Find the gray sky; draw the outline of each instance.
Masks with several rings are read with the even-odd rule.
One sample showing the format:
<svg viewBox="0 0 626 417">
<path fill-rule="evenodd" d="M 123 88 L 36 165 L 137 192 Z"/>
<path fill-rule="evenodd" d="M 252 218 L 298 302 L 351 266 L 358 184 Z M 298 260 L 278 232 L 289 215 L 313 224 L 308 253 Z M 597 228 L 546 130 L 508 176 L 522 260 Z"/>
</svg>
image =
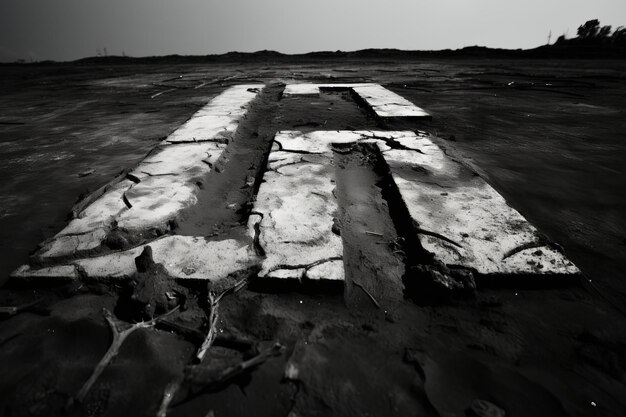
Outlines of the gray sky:
<svg viewBox="0 0 626 417">
<path fill-rule="evenodd" d="M 11 61 L 20 58 L 67 60 L 96 55 L 97 50 L 106 48 L 110 55 L 144 56 L 173 54 L 198 55 L 239 51 L 247 52 L 268 49 L 286 53 L 295 53 L 325 50 L 355 50 L 367 48 L 393 48 L 413 50 L 453 49 L 474 45 L 508 48 L 531 48 L 546 43 L 549 30 L 553 33 L 552 40 L 564 33 L 574 38 L 578 26 L 590 19 L 597 18 L 601 23 L 614 26 L 626 25 L 626 0 L 426 0 L 97 0 L 0 0 L 0 61 Z"/>
</svg>

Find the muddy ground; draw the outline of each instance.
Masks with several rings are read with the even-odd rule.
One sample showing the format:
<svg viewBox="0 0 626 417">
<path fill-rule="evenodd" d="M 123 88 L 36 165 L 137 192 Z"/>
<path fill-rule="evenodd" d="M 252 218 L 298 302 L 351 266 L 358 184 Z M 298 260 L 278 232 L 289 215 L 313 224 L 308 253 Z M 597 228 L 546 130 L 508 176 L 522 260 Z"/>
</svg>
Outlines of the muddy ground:
<svg viewBox="0 0 626 417">
<path fill-rule="evenodd" d="M 178 283 L 176 289 L 187 298 L 183 311 L 171 316 L 179 330 L 163 325 L 134 332 L 82 402 L 68 406 L 110 344 L 112 334 L 101 312 L 105 307 L 127 323 L 146 318 L 128 283 L 82 283 L 21 286 L 5 279 L 41 242 L 61 230 L 74 203 L 138 162 L 153 147 L 226 86 L 260 81 L 269 85 L 254 104 L 227 152 L 226 163 L 208 176 L 197 207 L 182 214 L 173 233 L 186 235 L 227 236 L 246 222 L 256 187 L 245 185 L 261 177 L 274 133 L 278 130 L 420 129 L 440 136 L 440 144 L 478 172 L 533 224 L 560 245 L 585 276 L 569 282 L 483 282 L 476 293 L 447 299 L 419 292 L 406 280 L 402 230 L 385 195 L 375 153 L 365 147 L 336 155 L 338 224 L 345 245 L 346 288 L 263 285 L 249 272 L 250 285 L 221 299 L 218 324 L 219 336 L 205 361 L 213 370 L 239 363 L 279 341 L 286 349 L 251 371 L 220 384 L 185 383 L 175 397 L 167 416 L 287 416 L 402 415 L 463 416 L 477 398 L 495 404 L 511 416 L 618 416 L 626 414 L 626 192 L 626 139 L 626 63 L 617 61 L 372 61 L 364 62 L 255 63 L 91 66 L 87 65 L 0 66 L 0 284 L 0 307 L 40 302 L 14 315 L 0 315 L 0 416 L 57 415 L 156 415 L 166 385 L 182 377 L 207 329 L 207 286 L 200 284 Z M 378 82 L 432 113 L 433 120 L 381 122 L 355 103 L 347 93 L 326 93 L 317 98 L 280 98 L 285 82 L 361 82 Z M 366 283 L 370 295 L 352 283 L 357 278 Z M 362 230 L 376 230 L 376 235 L 363 235 Z"/>
</svg>

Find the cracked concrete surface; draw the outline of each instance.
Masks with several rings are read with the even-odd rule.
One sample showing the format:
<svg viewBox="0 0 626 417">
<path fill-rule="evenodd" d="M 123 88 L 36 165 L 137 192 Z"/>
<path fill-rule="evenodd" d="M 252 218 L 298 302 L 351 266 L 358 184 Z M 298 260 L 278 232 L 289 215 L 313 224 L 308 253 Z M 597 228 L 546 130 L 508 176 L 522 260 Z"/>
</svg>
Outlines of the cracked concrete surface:
<svg viewBox="0 0 626 417">
<path fill-rule="evenodd" d="M 369 83 L 341 84 L 306 84 L 290 84 L 286 86 L 282 96 L 285 97 L 304 95 L 318 95 L 321 90 L 350 90 L 360 98 L 377 116 L 382 118 L 403 117 L 428 118 L 430 114 L 399 95 L 387 89 L 379 84 Z"/>
<path fill-rule="evenodd" d="M 268 167 L 258 193 L 253 212 L 249 219 L 249 228 L 265 255 L 259 277 L 276 278 L 344 280 L 343 262 L 332 262 L 342 259 L 342 239 L 331 231 L 337 207 L 334 191 L 334 168 L 331 155 L 314 154 L 304 155 L 277 150 L 273 150 L 269 156 Z M 280 132 L 276 137 L 281 138 Z"/>
<path fill-rule="evenodd" d="M 282 131 L 277 133 L 275 140 L 277 145 L 270 154 L 265 181 L 261 186 L 254 211 L 263 215 L 250 221 L 260 226 L 260 243 L 266 254 L 260 276 L 280 278 L 305 278 L 306 265 L 317 260 L 341 255 L 340 239 L 330 232 L 336 207 L 333 195 L 332 145 L 359 143 L 376 143 L 389 167 L 392 178 L 415 226 L 421 245 L 438 260 L 451 267 L 467 268 L 482 274 L 507 274 L 562 275 L 579 274 L 578 269 L 557 249 L 549 246 L 545 239 L 482 178 L 448 156 L 426 136 L 410 131 L 387 132 L 381 131 L 320 131 L 305 133 L 294 131 Z M 328 267 L 323 272 L 334 277 L 343 277 L 339 263 L 335 262 L 335 271 Z"/>
<path fill-rule="evenodd" d="M 479 176 L 448 156 L 428 138 L 416 136 L 412 142 L 409 138 L 400 138 L 398 142 L 417 151 L 389 150 L 382 152 L 390 168 L 392 177 L 413 220 L 424 233 L 419 234 L 421 245 L 439 260 L 449 266 L 470 268 L 481 274 L 579 274 L 578 269 L 562 254 L 547 243 L 545 238 L 517 211 L 508 205 L 504 198 Z M 514 250 L 521 246 L 529 248 L 519 251 Z"/>
<path fill-rule="evenodd" d="M 178 213 L 197 202 L 196 194 L 202 180 L 218 163 L 240 119 L 246 116 L 246 107 L 263 86 L 244 85 L 230 88 L 214 99 L 169 137 L 122 180 L 87 207 L 60 232 L 44 244 L 34 258 L 36 267 L 22 267 L 14 273 L 15 277 L 40 276 L 56 277 L 68 272 L 67 263 L 74 266 L 73 276 L 95 278 L 131 276 L 134 270 L 133 260 L 147 243 L 154 247 L 155 256 L 162 256 L 169 273 L 176 278 L 216 279 L 261 262 L 259 276 L 265 278 L 341 281 L 345 278 L 342 240 L 334 228 L 338 206 L 335 194 L 335 170 L 332 151 L 347 152 L 335 147 L 367 142 L 377 146 L 387 165 L 397 193 L 407 210 L 422 248 L 449 267 L 470 269 L 482 275 L 527 274 L 577 274 L 579 270 L 542 236 L 483 179 L 447 155 L 427 135 L 410 131 L 280 131 L 275 135 L 265 174 L 248 220 L 248 241 L 234 240 L 210 241 L 198 237 L 169 236 L 150 241 L 164 232 Z M 411 108 L 379 85 L 367 84 L 328 85 L 316 84 L 287 85 L 284 95 L 301 95 L 328 88 L 350 88 L 372 106 Z M 145 237 L 118 252 L 107 253 L 101 249 L 111 229 L 137 234 L 155 231 L 146 243 Z"/>
<path fill-rule="evenodd" d="M 254 264 L 255 256 L 253 248 L 248 244 L 235 239 L 210 240 L 200 237 L 174 235 L 157 239 L 147 244 L 124 251 L 110 253 L 105 255 L 75 260 L 68 265 L 60 265 L 36 269 L 25 264 L 12 274 L 16 277 L 27 278 L 42 277 L 64 279 L 76 279 L 80 278 L 99 279 L 120 279 L 132 277 L 136 273 L 135 259 L 142 252 L 144 247 L 149 245 L 152 249 L 155 262 L 163 264 L 170 275 L 175 278 L 182 279 L 203 279 L 213 281 L 217 281 L 237 272 L 247 269 Z"/>
<path fill-rule="evenodd" d="M 231 87 L 215 98 L 166 139 L 165 142 L 171 143 L 186 142 L 196 142 L 219 139 L 226 141 L 230 140 L 237 127 L 240 119 L 245 115 L 246 107 L 257 95 L 264 88 L 264 84 L 250 84 L 248 85 L 239 85 Z"/>
<path fill-rule="evenodd" d="M 216 97 L 167 138 L 156 148 L 123 180 L 113 185 L 102 195 L 80 212 L 67 226 L 51 239 L 44 243 L 34 257 L 38 264 L 45 264 L 60 259 L 93 256 L 102 246 L 109 232 L 114 229 L 140 234 L 147 231 L 168 229 L 168 225 L 182 210 L 195 204 L 198 187 L 202 186 L 201 179 L 211 171 L 220 158 L 250 103 L 264 87 L 261 83 L 231 87 Z M 139 248 L 95 258 L 78 259 L 75 263 L 89 277 L 126 275 L 128 265 L 132 266 L 132 256 Z M 212 259 L 216 262 L 212 266 L 216 271 L 229 270 L 219 255 L 208 256 L 204 251 L 207 244 L 196 238 L 189 242 L 172 236 L 172 240 L 159 240 L 155 242 L 177 242 L 169 248 L 181 252 L 180 259 L 186 262 L 193 261 L 193 254 L 202 254 L 207 259 Z M 40 272 L 30 267 L 22 267 L 13 273 L 13 277 L 40 276 L 55 277 L 68 272 L 67 265 L 46 266 Z M 180 278 L 197 277 L 211 279 L 215 276 L 203 268 L 196 268 L 196 273 L 184 274 L 174 269 L 170 272 Z M 107 264 L 112 273 L 105 273 L 106 268 L 100 268 L 100 261 Z M 242 263 L 246 264 L 248 258 L 242 252 Z M 227 250 L 238 252 L 232 246 Z"/>
</svg>

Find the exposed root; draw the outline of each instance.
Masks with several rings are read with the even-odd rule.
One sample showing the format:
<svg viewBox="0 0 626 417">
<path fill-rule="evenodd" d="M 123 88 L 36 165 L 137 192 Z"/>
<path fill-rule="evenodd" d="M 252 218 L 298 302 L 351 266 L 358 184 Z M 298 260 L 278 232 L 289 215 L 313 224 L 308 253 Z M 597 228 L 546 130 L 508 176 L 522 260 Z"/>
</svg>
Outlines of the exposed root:
<svg viewBox="0 0 626 417">
<path fill-rule="evenodd" d="M 151 320 L 139 322 L 123 329 L 119 329 L 128 324 L 116 319 L 109 310 L 103 308 L 103 314 L 113 334 L 113 340 L 109 348 L 103 357 L 97 365 L 89 378 L 84 384 L 76 396 L 68 401 L 68 407 L 72 406 L 74 401 L 82 403 L 92 387 L 98 378 L 118 353 L 122 345 L 128 336 L 136 330 L 143 328 L 152 328 L 160 321 L 177 311 L 179 308 L 178 306 L 168 312 Z"/>
<path fill-rule="evenodd" d="M 219 315 L 219 301 L 226 295 L 232 292 L 237 292 L 247 285 L 248 278 L 246 277 L 236 283 L 231 287 L 226 289 L 216 296 L 213 292 L 209 292 L 208 299 L 210 304 L 209 323 L 209 329 L 205 338 L 196 356 L 198 361 L 202 362 L 207 352 L 214 343 L 217 333 L 217 323 Z"/>
<path fill-rule="evenodd" d="M 199 362 L 202 362 L 207 352 L 212 345 L 215 339 L 217 331 L 217 323 L 219 316 L 219 302 L 213 293 L 209 291 L 208 298 L 210 305 L 209 325 L 209 329 L 205 338 L 196 356 Z"/>
<path fill-rule="evenodd" d="M 219 370 L 212 369 L 203 365 L 194 365 L 187 367 L 184 380 L 178 379 L 168 384 L 164 391 L 163 398 L 156 417 L 166 417 L 169 406 L 184 382 L 188 382 L 196 386 L 195 392 L 187 395 L 176 404 L 178 405 L 182 404 L 200 393 L 208 391 L 213 391 L 222 387 L 233 379 L 258 367 L 268 359 L 272 357 L 281 355 L 286 348 L 277 341 L 273 346 L 258 353 L 255 356 L 236 365 Z"/>
<path fill-rule="evenodd" d="M 183 382 L 183 378 L 178 378 L 173 381 L 169 383 L 166 387 L 164 391 L 162 400 L 156 415 L 158 417 L 166 417 L 169 406 Z"/>
<path fill-rule="evenodd" d="M 268 359 L 272 357 L 281 355 L 286 348 L 277 341 L 273 346 L 262 351 L 257 355 L 234 366 L 231 366 L 217 372 L 201 365 L 192 366 L 188 368 L 187 376 L 187 380 L 192 383 L 201 386 L 203 391 L 210 390 L 221 387 L 224 384 L 236 377 L 250 371 L 263 363 Z"/>
<path fill-rule="evenodd" d="M 12 316 L 18 314 L 19 312 L 27 310 L 33 307 L 42 302 L 46 298 L 42 297 L 34 301 L 16 306 L 0 307 L 0 315 L 5 315 Z"/>
</svg>

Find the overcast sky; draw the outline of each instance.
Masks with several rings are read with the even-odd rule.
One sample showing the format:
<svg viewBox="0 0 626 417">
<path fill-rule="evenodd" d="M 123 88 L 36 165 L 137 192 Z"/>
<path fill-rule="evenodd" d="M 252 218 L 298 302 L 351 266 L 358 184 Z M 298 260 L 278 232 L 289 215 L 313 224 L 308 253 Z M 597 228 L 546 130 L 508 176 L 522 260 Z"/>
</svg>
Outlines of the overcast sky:
<svg viewBox="0 0 626 417">
<path fill-rule="evenodd" d="M 19 58 L 39 60 L 70 60 L 94 55 L 105 47 L 110 55 L 144 56 L 174 54 L 189 54 L 198 55 L 240 51 L 247 52 L 268 49 L 286 53 L 296 53 L 325 50 L 355 50 L 367 48 L 394 48 L 412 50 L 454 49 L 474 45 L 508 48 L 532 48 L 546 43 L 551 29 L 553 42 L 563 32 L 574 38 L 578 25 L 596 17 L 601 23 L 615 26 L 626 25 L 626 0 L 381 0 L 377 1 L 363 0 L 0 0 L 0 61 L 12 61 Z"/>
</svg>

